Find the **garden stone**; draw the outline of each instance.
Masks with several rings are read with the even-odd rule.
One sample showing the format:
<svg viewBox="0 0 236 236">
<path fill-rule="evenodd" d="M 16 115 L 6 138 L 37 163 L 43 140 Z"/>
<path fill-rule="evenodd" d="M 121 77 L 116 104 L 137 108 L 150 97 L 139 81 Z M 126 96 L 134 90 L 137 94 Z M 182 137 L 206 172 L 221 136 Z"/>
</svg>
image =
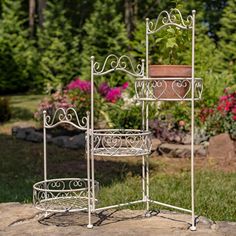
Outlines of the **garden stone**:
<svg viewBox="0 0 236 236">
<path fill-rule="evenodd" d="M 24 139 L 22 140 L 26 139 L 27 134 L 28 136 L 33 130 L 34 132 L 34 128 L 32 127 L 23 128 L 19 127 L 15 127 L 13 128 L 12 129 L 12 134 L 15 135 L 16 138 L 19 139 Z"/>
<path fill-rule="evenodd" d="M 228 133 L 223 133 L 210 138 L 209 143 L 208 151 L 208 155 L 211 157 L 217 158 L 221 158 L 223 159 L 235 157 L 235 150 L 234 143 L 231 139 Z"/>
<path fill-rule="evenodd" d="M 191 135 L 189 134 L 188 134 L 184 135 L 184 137 L 182 139 L 182 144 L 189 145 L 187 144 L 191 144 Z"/>
<path fill-rule="evenodd" d="M 179 213 L 172 211 L 161 211 L 156 215 L 149 217 L 144 217 L 144 211 L 140 210 L 110 210 L 101 212 L 96 215 L 92 215 L 92 223 L 94 223 L 94 229 L 86 229 L 87 219 L 87 213 L 83 212 L 71 213 L 55 213 L 43 219 L 43 213 L 32 207 L 32 204 L 6 203 L 2 203 L 0 206 L 0 235 L 14 236 L 19 235 L 35 235 L 39 236 L 52 235 L 76 235 L 85 236 L 92 235 L 101 236 L 114 235 L 141 236 L 145 235 L 152 236 L 160 235 L 171 236 L 177 235 L 182 236 L 190 236 L 194 235 L 203 236 L 231 236 L 235 235 L 236 229 L 236 223 L 232 222 L 213 222 L 201 216 L 198 218 L 197 231 L 192 233 L 189 229 L 190 215 Z"/>
<path fill-rule="evenodd" d="M 174 141 L 177 143 L 180 143 L 181 139 L 182 138 L 178 135 L 175 135 Z"/>
<path fill-rule="evenodd" d="M 21 130 L 14 130 L 14 133 L 12 132 L 14 134 L 15 138 L 24 140 L 26 138 L 26 134 L 25 131 Z"/>
<path fill-rule="evenodd" d="M 43 140 L 43 134 L 39 132 L 33 131 L 31 131 L 26 137 L 25 139 L 28 141 L 37 142 L 42 142 Z"/>
<path fill-rule="evenodd" d="M 84 148 L 85 146 L 85 133 L 81 133 L 81 134 L 70 137 L 65 144 L 65 147 L 68 148 L 75 149 Z"/>
<path fill-rule="evenodd" d="M 168 143 L 164 143 L 159 146 L 158 151 L 160 154 L 168 157 L 179 158 L 186 158 L 191 156 L 191 145 L 172 144 Z M 194 147 L 195 155 L 198 156 L 205 156 L 207 152 L 206 151 L 203 145 L 195 145 Z"/>
<path fill-rule="evenodd" d="M 152 138 L 152 149 L 151 147 L 152 150 L 150 151 L 154 152 L 157 151 L 158 147 L 162 144 L 161 143 L 160 139 L 154 138 Z"/>
<path fill-rule="evenodd" d="M 68 136 L 57 136 L 59 137 L 52 138 L 52 143 L 60 147 L 64 147 L 68 146 L 69 138 Z"/>
</svg>

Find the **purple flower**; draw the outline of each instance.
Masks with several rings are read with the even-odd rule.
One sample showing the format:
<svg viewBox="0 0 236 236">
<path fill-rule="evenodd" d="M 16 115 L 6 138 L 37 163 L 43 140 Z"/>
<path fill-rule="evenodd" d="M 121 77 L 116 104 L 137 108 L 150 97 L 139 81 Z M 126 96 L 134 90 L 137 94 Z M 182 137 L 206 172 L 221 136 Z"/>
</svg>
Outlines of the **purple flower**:
<svg viewBox="0 0 236 236">
<path fill-rule="evenodd" d="M 75 80 L 74 80 L 68 84 L 67 88 L 69 89 L 67 90 L 80 89 L 82 91 L 86 92 L 90 92 L 91 90 L 91 83 L 92 82 L 83 80 L 77 79 Z"/>
<path fill-rule="evenodd" d="M 119 87 L 113 87 L 115 88 L 111 88 L 108 92 L 106 96 L 106 100 L 110 102 L 115 103 L 121 96 L 121 88 Z"/>
<path fill-rule="evenodd" d="M 126 82 L 122 85 L 122 89 L 124 90 L 130 85 L 128 84 L 130 83 Z"/>
<path fill-rule="evenodd" d="M 101 84 L 98 89 L 99 93 L 103 96 L 106 96 L 108 93 L 110 89 L 109 85 L 105 82 Z"/>
</svg>

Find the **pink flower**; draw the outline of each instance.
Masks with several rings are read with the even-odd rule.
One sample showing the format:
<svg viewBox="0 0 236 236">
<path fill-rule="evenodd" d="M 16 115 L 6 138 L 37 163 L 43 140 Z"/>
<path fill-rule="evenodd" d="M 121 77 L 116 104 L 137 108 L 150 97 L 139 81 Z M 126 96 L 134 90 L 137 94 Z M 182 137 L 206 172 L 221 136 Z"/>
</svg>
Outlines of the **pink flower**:
<svg viewBox="0 0 236 236">
<path fill-rule="evenodd" d="M 126 90 L 125 89 L 130 85 L 128 84 L 130 83 L 126 82 L 122 85 L 122 89 Z"/>
<path fill-rule="evenodd" d="M 236 114 L 236 106 L 234 106 L 232 110 L 232 112 L 235 116 Z"/>
<path fill-rule="evenodd" d="M 224 95 L 225 96 L 220 97 L 220 101 L 224 101 L 228 99 L 228 96 Z"/>
<path fill-rule="evenodd" d="M 109 85 L 105 82 L 101 84 L 98 89 L 99 93 L 103 96 L 106 96 L 110 89 Z"/>
<path fill-rule="evenodd" d="M 113 87 L 115 88 L 111 88 L 108 92 L 106 96 L 106 100 L 110 102 L 115 103 L 121 96 L 121 88 L 119 87 Z"/>
<path fill-rule="evenodd" d="M 234 115 L 233 118 L 234 121 L 236 121 L 236 115 Z"/>
<path fill-rule="evenodd" d="M 68 90 L 79 89 L 82 91 L 86 92 L 90 92 L 91 88 L 91 83 L 92 82 L 83 80 L 77 79 L 75 80 L 74 80 L 67 85 Z"/>
</svg>

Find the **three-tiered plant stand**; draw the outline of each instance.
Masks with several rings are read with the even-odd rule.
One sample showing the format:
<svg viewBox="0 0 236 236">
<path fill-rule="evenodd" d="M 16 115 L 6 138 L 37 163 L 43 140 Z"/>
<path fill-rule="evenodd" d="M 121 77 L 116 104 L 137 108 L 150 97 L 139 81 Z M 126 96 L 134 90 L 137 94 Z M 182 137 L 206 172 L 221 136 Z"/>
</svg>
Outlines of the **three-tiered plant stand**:
<svg viewBox="0 0 236 236">
<path fill-rule="evenodd" d="M 44 181 L 34 184 L 34 203 L 40 209 L 46 211 L 74 211 L 88 210 L 88 228 L 92 228 L 91 217 L 91 213 L 103 210 L 140 203 L 145 203 L 146 207 L 147 215 L 149 215 L 149 204 L 152 203 L 171 208 L 187 212 L 192 214 L 191 230 L 196 230 L 194 203 L 194 101 L 201 99 L 202 89 L 202 80 L 199 78 L 195 78 L 194 57 L 195 41 L 195 11 L 184 21 L 179 10 L 174 9 L 169 12 L 163 10 L 154 22 L 146 20 L 146 73 L 143 59 L 135 68 L 130 58 L 124 55 L 120 57 L 112 54 L 107 57 L 101 66 L 92 55 L 91 60 L 91 118 L 89 122 L 89 115 L 83 119 L 83 125 L 81 125 L 75 111 L 71 108 L 66 111 L 61 108 L 62 115 L 58 116 L 59 120 L 54 124 L 55 118 L 52 119 L 44 113 Z M 149 130 L 149 103 L 157 101 L 191 101 L 191 205 L 191 210 L 175 206 L 155 200 L 151 199 L 149 193 L 149 156 L 151 152 L 151 133 Z M 136 95 L 136 99 L 141 104 L 140 111 L 142 118 L 141 130 L 133 129 L 95 129 L 94 124 L 94 88 L 95 78 L 100 77 L 104 77 L 111 73 L 115 73 L 118 71 L 123 72 L 134 78 Z M 95 179 L 95 167 L 94 158 L 97 156 L 110 157 L 126 157 L 133 156 L 142 158 L 142 178 L 141 182 L 142 188 L 139 199 L 131 202 L 127 202 L 98 208 L 96 205 L 96 190 L 98 183 Z M 87 179 L 82 179 L 82 185 L 80 179 L 65 179 L 47 180 L 46 163 L 46 129 L 55 127 L 58 123 L 68 123 L 81 130 L 86 130 L 87 174 Z M 171 71 L 167 66 L 164 72 L 159 72 L 159 65 L 148 65 L 149 59 L 149 36 L 167 28 L 168 27 L 175 27 L 180 30 L 192 30 L 192 60 L 191 67 L 187 66 L 188 71 L 183 74 L 174 72 L 169 75 L 165 73 Z M 74 124 L 71 113 L 72 110 L 75 117 L 76 125 Z"/>
</svg>

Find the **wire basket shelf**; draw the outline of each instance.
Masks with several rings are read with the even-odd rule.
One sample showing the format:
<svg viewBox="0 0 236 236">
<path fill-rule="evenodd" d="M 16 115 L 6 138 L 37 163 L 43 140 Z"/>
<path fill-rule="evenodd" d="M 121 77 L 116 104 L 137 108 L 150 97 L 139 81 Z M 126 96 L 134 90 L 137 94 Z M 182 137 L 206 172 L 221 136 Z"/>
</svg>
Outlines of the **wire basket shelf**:
<svg viewBox="0 0 236 236">
<path fill-rule="evenodd" d="M 59 179 L 52 179 L 38 182 L 33 185 L 33 204 L 37 209 L 49 212 L 69 212 L 67 211 L 73 212 L 78 211 L 87 210 L 88 206 L 88 191 L 92 191 L 90 186 L 90 190 L 88 190 L 88 180 L 83 178 L 63 178 Z M 95 188 L 97 193 L 99 187 L 99 183 L 95 180 Z M 92 182 L 91 185 L 92 187 Z"/>
<path fill-rule="evenodd" d="M 102 130 L 94 130 L 94 148 L 93 153 L 97 156 L 112 156 L 116 157 L 123 156 L 125 157 L 130 156 L 138 156 L 147 155 L 151 153 L 151 132 L 147 131 L 132 129 L 106 129 Z"/>
<path fill-rule="evenodd" d="M 158 100 L 169 101 L 191 101 L 192 87 L 192 78 L 141 78 L 143 79 L 138 78 L 135 82 L 136 99 L 140 101 L 154 101 Z M 202 96 L 203 88 L 202 78 L 195 78 L 194 83 L 194 100 L 200 100 Z"/>
</svg>

